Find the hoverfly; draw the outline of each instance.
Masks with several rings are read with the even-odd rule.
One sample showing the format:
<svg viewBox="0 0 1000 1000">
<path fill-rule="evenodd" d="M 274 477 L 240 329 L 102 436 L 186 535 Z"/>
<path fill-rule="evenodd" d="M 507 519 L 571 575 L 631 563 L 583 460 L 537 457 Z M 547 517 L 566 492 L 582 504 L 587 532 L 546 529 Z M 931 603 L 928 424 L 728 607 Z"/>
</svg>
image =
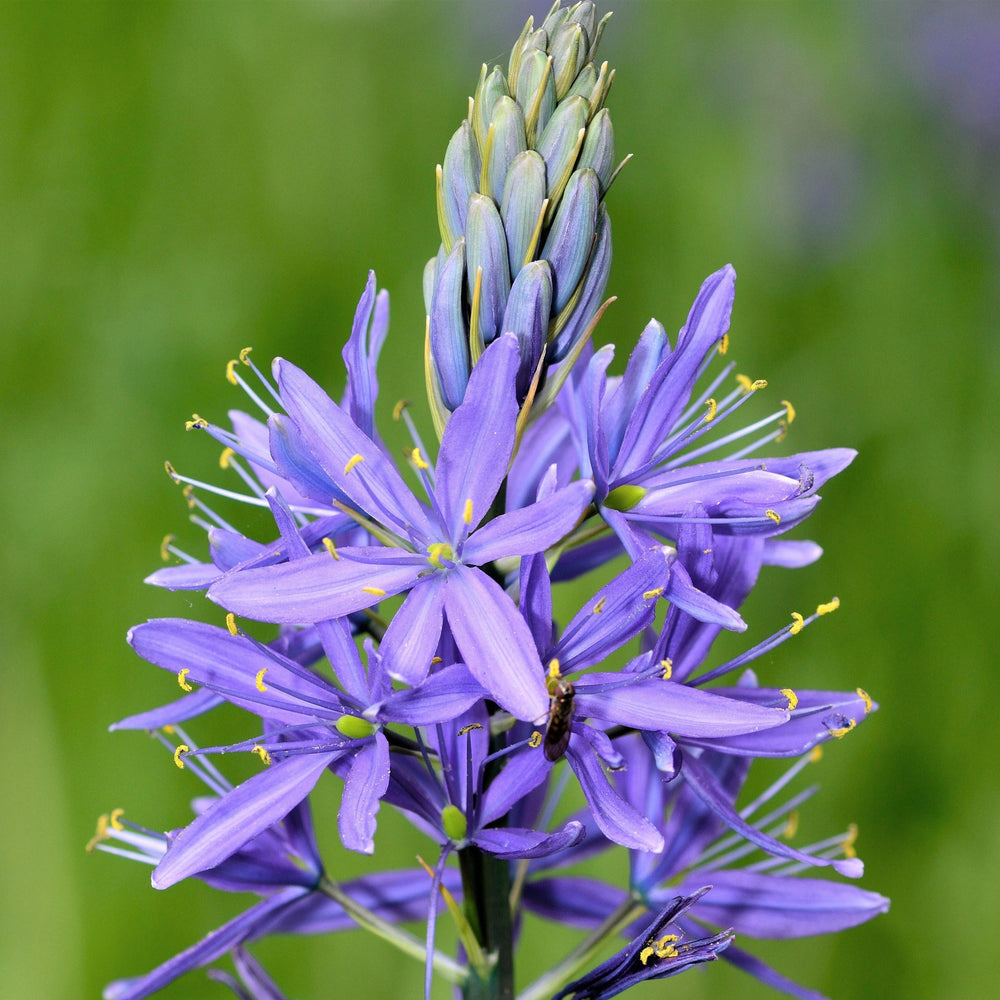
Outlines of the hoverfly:
<svg viewBox="0 0 1000 1000">
<path fill-rule="evenodd" d="M 571 729 L 570 725 L 573 713 L 575 689 L 571 682 L 560 677 L 549 682 L 550 706 L 547 725 L 544 737 L 543 748 L 544 755 L 547 760 L 554 762 L 564 755 L 570 740 Z"/>
</svg>

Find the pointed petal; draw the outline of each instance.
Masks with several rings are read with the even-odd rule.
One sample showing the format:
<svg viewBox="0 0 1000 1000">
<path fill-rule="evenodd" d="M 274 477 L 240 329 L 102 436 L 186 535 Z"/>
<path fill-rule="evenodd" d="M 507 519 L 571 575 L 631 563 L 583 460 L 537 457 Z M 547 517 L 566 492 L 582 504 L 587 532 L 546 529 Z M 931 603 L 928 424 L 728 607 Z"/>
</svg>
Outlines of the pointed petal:
<svg viewBox="0 0 1000 1000">
<path fill-rule="evenodd" d="M 496 583 L 479 570 L 471 567 L 459 566 L 448 573 L 445 599 L 446 615 L 457 645 L 472 673 L 498 704 L 517 718 L 531 721 L 545 716 L 550 703 L 543 680 L 543 671 L 530 631 L 511 600 Z"/>
<path fill-rule="evenodd" d="M 440 638 L 443 620 L 444 590 L 444 574 L 433 574 L 411 590 L 391 620 L 379 647 L 386 668 L 392 677 L 409 685 L 419 684 L 427 675 Z"/>
<path fill-rule="evenodd" d="M 190 876 L 214 867 L 272 824 L 279 821 L 310 792 L 329 763 L 338 755 L 334 752 L 296 755 L 273 764 L 235 788 L 198 817 L 171 843 L 152 876 L 154 888 L 166 888 Z"/>
<path fill-rule="evenodd" d="M 376 815 L 389 781 L 389 746 L 384 735 L 378 731 L 373 739 L 367 742 L 354 753 L 345 781 L 338 822 L 341 839 L 346 848 L 363 853 L 370 854 L 374 852 L 374 835 L 376 827 Z"/>
<path fill-rule="evenodd" d="M 654 852 L 662 851 L 664 844 L 663 836 L 648 819 L 619 797 L 607 780 L 595 754 L 582 738 L 573 734 L 567 753 L 567 758 L 580 783 L 598 826 L 609 839 L 628 848 Z"/>
<path fill-rule="evenodd" d="M 261 621 L 291 624 L 312 623 L 340 617 L 373 605 L 383 595 L 374 595 L 362 588 L 376 588 L 390 597 L 411 587 L 428 564 L 425 558 L 403 550 L 373 547 L 339 549 L 336 560 L 324 551 L 293 562 L 257 569 L 235 571 L 219 580 L 210 588 L 207 597 L 238 615 Z M 378 563 L 365 560 L 377 558 Z"/>
<path fill-rule="evenodd" d="M 710 876 L 713 886 L 712 891 L 699 902 L 693 914 L 716 926 L 728 927 L 754 938 L 785 939 L 837 932 L 862 923 L 888 910 L 890 901 L 879 894 L 861 889 L 853 884 L 813 878 L 786 877 L 745 870 L 722 870 L 691 876 L 675 889 L 679 892 L 687 892 Z"/>
<path fill-rule="evenodd" d="M 549 834 L 533 830 L 506 827 L 480 830 L 470 838 L 471 842 L 487 853 L 500 858 L 515 859 L 538 858 L 545 857 L 564 851 L 579 841 L 584 831 L 582 824 L 571 820 L 561 831 Z"/>
<path fill-rule="evenodd" d="M 581 676 L 576 682 L 576 711 L 580 715 L 610 723 L 666 732 L 679 737 L 704 737 L 710 730 L 720 736 L 768 729 L 786 723 L 789 717 L 783 709 L 754 705 L 666 680 L 656 679 L 621 683 L 628 675 L 609 673 L 592 673 Z"/>
<path fill-rule="evenodd" d="M 503 768 L 487 787 L 477 814 L 478 825 L 485 826 L 507 815 L 517 802 L 542 783 L 552 770 L 552 765 L 538 747 L 533 748 L 526 744 L 506 756 Z"/>
<path fill-rule="evenodd" d="M 464 525 L 471 531 L 486 516 L 507 470 L 513 448 L 515 427 L 518 411 L 514 385 L 519 357 L 517 338 L 512 334 L 504 334 L 489 346 L 473 369 L 462 405 L 453 412 L 445 429 L 436 466 L 436 494 L 454 543 Z M 471 500 L 471 522 L 464 519 L 467 502 Z"/>
<path fill-rule="evenodd" d="M 594 495 L 594 484 L 588 480 L 580 480 L 529 506 L 500 515 L 474 533 L 466 542 L 462 551 L 463 562 L 473 565 L 481 565 L 498 558 L 528 555 L 543 551 L 560 540 L 575 528 Z"/>
<path fill-rule="evenodd" d="M 204 713 L 223 703 L 225 698 L 205 688 L 193 692 L 173 702 L 148 711 L 127 717 L 109 726 L 109 731 L 129 729 L 154 730 L 166 725 L 174 725 Z"/>
<path fill-rule="evenodd" d="M 413 726 L 424 726 L 451 721 L 466 711 L 481 698 L 486 696 L 486 692 L 464 664 L 454 664 L 437 671 L 416 687 L 402 691 L 394 692 L 379 709 L 378 716 L 386 721 Z"/>
</svg>

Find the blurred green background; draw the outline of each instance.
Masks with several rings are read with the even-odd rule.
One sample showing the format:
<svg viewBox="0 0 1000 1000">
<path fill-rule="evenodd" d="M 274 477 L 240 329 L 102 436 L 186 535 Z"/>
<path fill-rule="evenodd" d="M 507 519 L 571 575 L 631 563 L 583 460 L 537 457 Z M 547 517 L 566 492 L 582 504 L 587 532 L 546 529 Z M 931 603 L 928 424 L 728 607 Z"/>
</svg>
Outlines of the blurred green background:
<svg viewBox="0 0 1000 1000">
<path fill-rule="evenodd" d="M 197 784 L 143 734 L 106 734 L 109 722 L 177 696 L 173 680 L 139 663 L 123 642 L 128 625 L 161 614 L 215 615 L 200 599 L 143 587 L 167 530 L 198 553 L 201 539 L 161 462 L 211 478 L 218 449 L 181 424 L 195 410 L 218 422 L 243 398 L 223 380 L 225 361 L 250 344 L 261 361 L 283 354 L 340 392 L 342 345 L 369 267 L 392 294 L 394 326 L 381 368 L 383 414 L 403 395 L 422 400 L 422 264 L 437 248 L 432 176 L 485 59 L 502 60 L 530 8 L 527 4 L 342 2 L 24 3 L 0 2 L 0 404 L 3 414 L 0 644 L 4 740 L 0 996 L 94 998 L 110 977 L 142 973 L 241 910 L 246 901 L 193 883 L 155 894 L 141 866 L 82 851 L 99 813 L 123 805 L 132 819 L 163 829 L 183 823 Z M 771 571 L 745 611 L 756 639 L 836 593 L 843 608 L 758 665 L 766 683 L 868 689 L 883 707 L 868 724 L 829 750 L 815 771 L 824 793 L 807 807 L 800 844 L 858 823 L 866 886 L 893 897 L 891 913 L 838 938 L 762 945 L 755 950 L 790 976 L 834 996 L 981 997 L 995 992 L 1000 904 L 996 628 L 998 359 L 1000 207 L 1000 8 L 995 5 L 620 2 L 602 48 L 619 72 L 610 98 L 620 153 L 636 153 L 610 195 L 616 258 L 609 290 L 619 296 L 596 339 L 619 341 L 619 363 L 650 314 L 677 330 L 703 277 L 730 260 L 740 273 L 730 355 L 799 409 L 788 448 L 852 445 L 862 452 L 806 527 L 827 551 L 821 563 L 796 573 Z M 420 996 L 422 969 L 355 931 L 332 940 L 269 941 L 257 952 L 293 998 Z M 635 996 L 764 998 L 768 991 L 721 965 L 635 990 Z M 383 816 L 379 861 L 405 865 L 430 845 Z M 573 936 L 533 924 L 524 969 L 536 972 L 560 955 Z M 195 972 L 162 995 L 197 1000 L 226 994 Z M 375 864 L 331 847 L 327 862 L 336 878 Z M 336 789 L 325 800 L 328 844 Z"/>
</svg>

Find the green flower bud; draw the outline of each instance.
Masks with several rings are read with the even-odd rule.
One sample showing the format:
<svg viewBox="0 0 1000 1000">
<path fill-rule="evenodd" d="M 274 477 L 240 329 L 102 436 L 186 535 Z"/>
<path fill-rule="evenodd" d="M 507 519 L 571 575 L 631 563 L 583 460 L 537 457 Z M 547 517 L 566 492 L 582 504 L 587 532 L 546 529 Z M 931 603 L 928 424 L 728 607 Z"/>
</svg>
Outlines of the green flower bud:
<svg viewBox="0 0 1000 1000">
<path fill-rule="evenodd" d="M 506 236 L 499 212 L 492 198 L 478 193 L 472 195 L 469 201 L 466 231 L 466 275 L 468 298 L 473 310 L 470 319 L 470 342 L 475 352 L 476 332 L 483 344 L 489 344 L 500 331 L 500 324 L 506 304 L 511 282 Z M 477 284 L 478 283 L 478 311 L 476 310 Z"/>
<path fill-rule="evenodd" d="M 538 143 L 538 151 L 545 161 L 547 174 L 547 196 L 550 200 L 548 215 L 549 220 L 553 219 L 560 198 L 576 163 L 583 139 L 581 133 L 586 127 L 589 109 L 587 101 L 581 97 L 574 96 L 566 99 L 556 109 Z"/>
<path fill-rule="evenodd" d="M 477 190 L 481 167 L 479 152 L 473 140 L 473 134 L 468 121 L 463 121 L 449 143 L 444 160 L 439 191 L 439 226 L 441 230 L 441 238 L 446 250 L 450 250 L 453 244 L 464 232 L 469 196 Z"/>
<path fill-rule="evenodd" d="M 643 487 L 632 485 L 622 485 L 611 491 L 603 502 L 603 506 L 622 512 L 633 509 L 644 497 L 648 491 Z"/>
<path fill-rule="evenodd" d="M 496 105 L 500 98 L 510 96 L 503 74 L 499 67 L 496 67 L 487 75 L 484 63 L 474 99 L 472 114 L 472 124 L 480 153 L 485 156 L 486 144 L 489 126 L 494 117 Z"/>
<path fill-rule="evenodd" d="M 615 169 L 615 155 L 614 134 L 609 112 L 605 109 L 601 109 L 590 123 L 577 164 L 577 168 L 589 168 L 594 170 L 600 181 L 602 197 L 606 191 Z"/>
<path fill-rule="evenodd" d="M 373 724 L 362 718 L 345 714 L 337 720 L 336 728 L 341 734 L 349 739 L 362 739 L 373 735 L 376 730 Z"/>
<path fill-rule="evenodd" d="M 551 263 L 554 279 L 554 307 L 557 312 L 565 306 L 575 291 L 592 252 L 600 198 L 598 178 L 592 170 L 580 170 L 573 174 L 540 256 Z"/>
<path fill-rule="evenodd" d="M 460 843 L 466 838 L 468 826 L 466 817 L 461 810 L 452 804 L 446 804 L 441 812 L 442 825 L 445 833 L 452 842 Z"/>
<path fill-rule="evenodd" d="M 560 101 L 568 94 L 576 78 L 586 61 L 589 43 L 585 30 L 580 24 L 571 22 L 558 29 L 551 44 L 551 50 L 556 98 Z"/>
<path fill-rule="evenodd" d="M 533 49 L 523 57 L 519 75 L 516 95 L 518 104 L 524 109 L 526 134 L 529 147 L 535 147 L 538 138 L 544 130 L 556 106 L 555 89 L 551 71 L 551 60 L 543 50 Z"/>
</svg>

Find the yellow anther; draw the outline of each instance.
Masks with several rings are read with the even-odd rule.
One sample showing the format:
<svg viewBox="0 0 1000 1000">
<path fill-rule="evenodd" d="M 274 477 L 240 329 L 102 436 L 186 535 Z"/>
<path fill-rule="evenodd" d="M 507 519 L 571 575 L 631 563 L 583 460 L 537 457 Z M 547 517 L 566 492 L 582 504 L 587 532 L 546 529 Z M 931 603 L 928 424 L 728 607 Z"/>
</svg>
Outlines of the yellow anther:
<svg viewBox="0 0 1000 1000">
<path fill-rule="evenodd" d="M 364 593 L 377 597 L 385 597 L 387 592 L 384 589 L 372 586 L 366 586 L 361 588 Z"/>
<path fill-rule="evenodd" d="M 660 661 L 660 664 L 663 669 L 662 679 L 669 680 L 672 675 L 672 668 L 673 666 L 672 659 L 667 658 Z"/>
<path fill-rule="evenodd" d="M 472 731 L 484 728 L 480 723 L 473 723 L 463 727 L 458 731 L 458 735 L 463 736 L 467 734 Z"/>
<path fill-rule="evenodd" d="M 200 429 L 206 429 L 208 426 L 208 422 L 195 413 L 193 414 L 191 419 L 185 422 L 185 430 Z"/>
<path fill-rule="evenodd" d="M 179 744 L 176 748 L 173 754 L 173 759 L 176 766 L 181 769 L 184 769 L 185 765 L 182 758 L 183 754 L 190 752 L 190 747 L 184 744 Z"/>
<path fill-rule="evenodd" d="M 108 820 L 107 815 L 103 814 L 98 817 L 95 835 L 85 844 L 85 849 L 87 853 L 92 853 L 97 845 L 108 838 L 107 832 Z"/>
<path fill-rule="evenodd" d="M 182 494 L 189 508 L 193 509 L 196 505 L 193 493 L 194 493 L 194 487 L 188 483 L 182 490 Z"/>
<path fill-rule="evenodd" d="M 178 482 L 178 477 L 176 472 L 170 461 L 166 460 L 164 464 L 165 469 L 168 475 L 174 482 Z"/>
<path fill-rule="evenodd" d="M 392 413 L 392 419 L 397 422 L 402 418 L 403 411 L 410 405 L 410 401 L 406 399 L 400 399 L 394 406 Z"/>
<path fill-rule="evenodd" d="M 852 719 L 848 719 L 848 725 L 840 728 L 830 730 L 831 735 L 840 740 L 856 727 L 856 720 Z"/>
<path fill-rule="evenodd" d="M 169 736 L 173 734 L 175 730 L 174 726 L 169 724 L 165 724 L 162 728 L 163 733 Z M 154 731 L 150 731 L 150 735 L 154 735 Z"/>
<path fill-rule="evenodd" d="M 788 426 L 786 420 L 782 419 L 779 422 L 779 431 L 775 437 L 775 442 L 780 442 L 784 440 L 787 435 Z"/>
<path fill-rule="evenodd" d="M 859 687 L 856 691 L 858 695 L 863 701 L 865 705 L 865 714 L 867 715 L 871 712 L 873 705 L 872 699 L 868 693 Z"/>
<path fill-rule="evenodd" d="M 640 952 L 640 961 L 645 966 L 650 958 L 655 954 L 655 949 L 649 945 Z"/>
<path fill-rule="evenodd" d="M 662 586 L 643 592 L 642 597 L 645 600 L 650 600 L 659 597 L 663 592 L 664 588 Z"/>
<path fill-rule="evenodd" d="M 818 615 L 824 615 L 835 611 L 840 605 L 839 597 L 835 597 L 829 602 L 824 604 L 818 605 L 816 611 Z"/>
<path fill-rule="evenodd" d="M 121 808 L 116 808 L 109 814 L 108 821 L 111 827 L 117 831 L 122 831 L 124 827 L 120 820 L 124 814 L 124 810 Z"/>
<path fill-rule="evenodd" d="M 704 418 L 705 423 L 711 422 L 715 418 L 717 411 L 717 401 L 713 398 L 709 398 L 706 403 L 708 410 Z"/>
<path fill-rule="evenodd" d="M 345 475 L 349 473 L 355 466 L 364 461 L 364 457 L 360 453 L 356 453 L 346 463 L 344 470 Z"/>
<path fill-rule="evenodd" d="M 340 557 L 335 544 L 329 537 L 324 536 L 321 540 L 326 550 L 331 556 L 334 559 L 339 561 Z"/>
<path fill-rule="evenodd" d="M 262 693 L 266 692 L 268 690 L 263 681 L 264 676 L 267 672 L 268 668 L 265 667 L 258 671 L 255 677 L 255 685 L 257 690 Z"/>
<path fill-rule="evenodd" d="M 793 711 L 796 709 L 799 700 L 797 695 L 793 689 L 787 688 L 781 689 L 780 693 L 788 700 L 787 711 Z"/>
<path fill-rule="evenodd" d="M 532 734 L 528 741 L 528 745 L 532 748 L 536 748 L 540 746 L 542 742 L 543 736 L 541 732 L 536 730 Z"/>
<path fill-rule="evenodd" d="M 161 543 L 160 550 L 160 556 L 163 561 L 168 561 L 170 557 L 169 547 L 174 541 L 176 536 L 172 534 L 166 535 Z"/>
<path fill-rule="evenodd" d="M 454 559 L 454 553 L 449 544 L 445 542 L 438 542 L 431 544 L 428 548 L 428 558 L 432 565 L 438 568 L 442 568 L 442 559 L 448 558 L 450 561 Z"/>
<path fill-rule="evenodd" d="M 467 498 L 463 510 L 463 522 L 467 525 L 471 525 L 473 521 L 473 504 L 471 498 Z"/>
<path fill-rule="evenodd" d="M 228 447 L 221 452 L 219 462 L 221 468 L 225 470 L 229 468 L 232 460 L 235 457 L 236 453 L 232 448 Z"/>
<path fill-rule="evenodd" d="M 420 470 L 425 470 L 430 467 L 421 454 L 419 447 L 414 447 L 410 454 L 411 459 L 416 468 Z"/>
<path fill-rule="evenodd" d="M 240 350 L 239 356 L 239 360 L 245 365 L 249 365 L 248 358 L 253 349 L 252 347 L 246 347 Z"/>
<path fill-rule="evenodd" d="M 785 407 L 787 422 L 790 425 L 794 420 L 796 416 L 796 412 L 792 404 L 786 400 L 782 400 L 781 403 Z"/>
<path fill-rule="evenodd" d="M 810 753 L 810 762 L 815 763 L 821 759 L 823 755 L 822 747 L 819 744 L 812 749 Z"/>
<path fill-rule="evenodd" d="M 804 618 L 799 612 L 793 612 L 791 615 L 793 622 L 789 628 L 790 634 L 795 635 L 799 633 L 804 626 Z"/>
<path fill-rule="evenodd" d="M 439 664 L 443 662 L 442 658 L 438 656 L 434 656 L 431 660 L 431 665 L 435 665 Z"/>
<path fill-rule="evenodd" d="M 728 333 L 725 333 L 722 338 L 718 346 L 718 352 L 720 355 L 724 355 L 728 352 L 729 342 L 729 337 Z"/>
<path fill-rule="evenodd" d="M 793 810 L 789 815 L 782 835 L 789 840 L 793 839 L 797 832 L 799 824 L 799 811 Z"/>
<path fill-rule="evenodd" d="M 766 509 L 765 512 L 765 516 L 772 521 L 777 525 L 780 525 L 781 521 L 781 516 L 777 512 L 772 509 Z"/>
<path fill-rule="evenodd" d="M 756 391 L 761 390 L 767 387 L 768 383 L 765 379 L 757 379 L 752 382 L 750 387 L 750 391 Z"/>
<path fill-rule="evenodd" d="M 560 663 L 557 658 L 553 658 L 548 665 L 548 679 L 551 681 L 557 681 L 561 678 Z"/>
<path fill-rule="evenodd" d="M 229 383 L 233 385 L 239 385 L 238 380 L 235 374 L 235 366 L 240 363 L 239 359 L 234 359 L 227 362 L 226 369 L 226 378 Z"/>
<path fill-rule="evenodd" d="M 655 953 L 658 958 L 668 958 L 675 957 L 679 954 L 674 944 L 680 938 L 676 935 L 666 935 L 657 942 L 656 941 Z"/>
<path fill-rule="evenodd" d="M 748 376 L 741 374 L 737 374 L 735 377 L 738 383 L 745 393 L 749 393 L 751 390 L 752 381 Z"/>
<path fill-rule="evenodd" d="M 847 834 L 843 846 L 844 853 L 846 858 L 852 859 L 857 856 L 855 845 L 858 834 L 858 828 L 856 824 L 852 823 L 848 827 Z"/>
<path fill-rule="evenodd" d="M 595 604 L 591 613 L 598 614 L 602 613 L 605 606 L 607 600 L 606 596 L 602 596 Z"/>
<path fill-rule="evenodd" d="M 252 749 L 252 753 L 258 756 L 265 765 L 270 765 L 271 761 L 271 757 L 267 749 L 261 745 L 255 745 Z"/>
<path fill-rule="evenodd" d="M 180 688 L 186 692 L 189 692 L 193 690 L 192 685 L 187 682 L 186 678 L 190 672 L 190 668 L 182 668 L 177 675 L 177 680 Z"/>
<path fill-rule="evenodd" d="M 229 632 L 234 637 L 238 635 L 238 630 L 234 613 L 228 613 L 226 616 L 226 625 Z"/>
</svg>

